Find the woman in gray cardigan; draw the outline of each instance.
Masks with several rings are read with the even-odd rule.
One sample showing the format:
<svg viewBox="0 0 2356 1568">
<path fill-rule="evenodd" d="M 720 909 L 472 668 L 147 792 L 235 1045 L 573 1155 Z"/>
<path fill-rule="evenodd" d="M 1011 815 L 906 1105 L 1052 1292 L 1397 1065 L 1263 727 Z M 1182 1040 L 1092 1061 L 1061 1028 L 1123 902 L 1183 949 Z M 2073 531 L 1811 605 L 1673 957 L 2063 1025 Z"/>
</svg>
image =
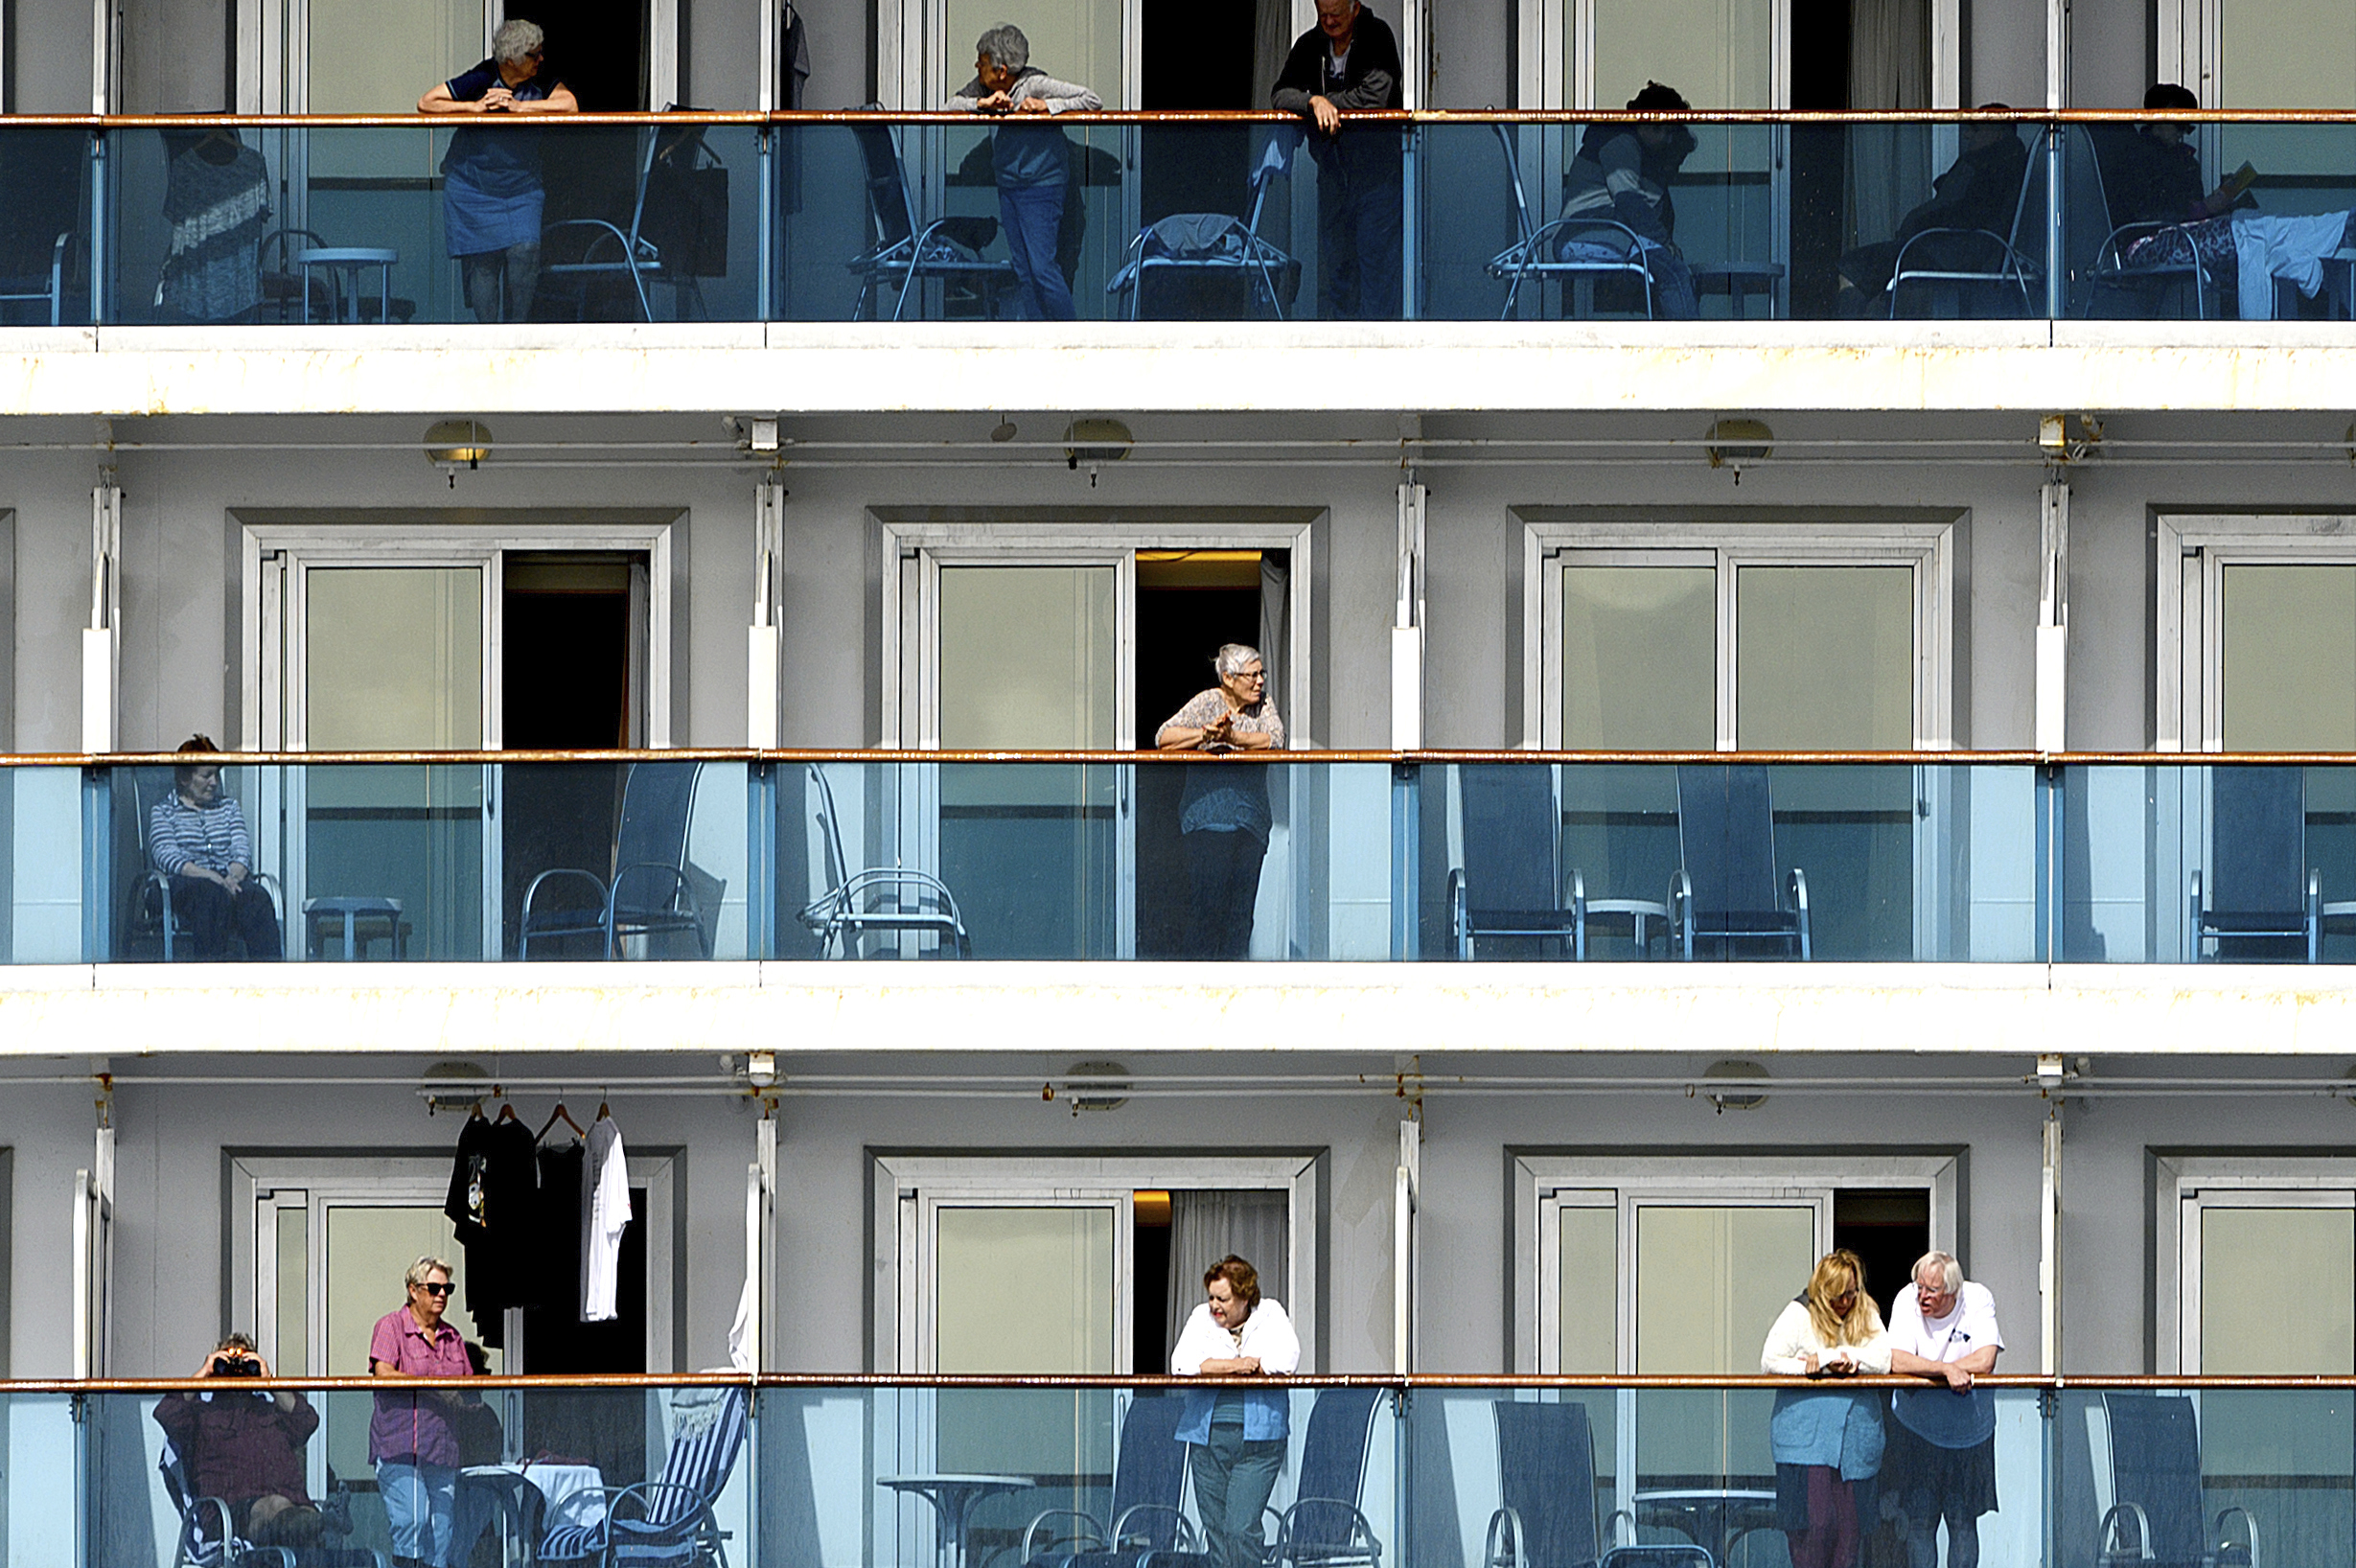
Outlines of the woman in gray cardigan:
<svg viewBox="0 0 2356 1568">
<path fill-rule="evenodd" d="M 1099 98 L 1087 87 L 1055 80 L 1029 63 L 1028 39 L 1018 27 L 1006 23 L 983 32 L 977 43 L 976 78 L 947 102 L 951 110 L 1017 117 L 993 134 L 992 165 L 1000 196 L 1001 219 L 1016 275 L 1026 319 L 1072 320 L 1076 313 L 1070 287 L 1056 262 L 1056 244 L 1069 183 L 1070 150 L 1061 131 L 1043 122 L 1023 123 L 1028 117 L 1101 109 Z"/>
</svg>

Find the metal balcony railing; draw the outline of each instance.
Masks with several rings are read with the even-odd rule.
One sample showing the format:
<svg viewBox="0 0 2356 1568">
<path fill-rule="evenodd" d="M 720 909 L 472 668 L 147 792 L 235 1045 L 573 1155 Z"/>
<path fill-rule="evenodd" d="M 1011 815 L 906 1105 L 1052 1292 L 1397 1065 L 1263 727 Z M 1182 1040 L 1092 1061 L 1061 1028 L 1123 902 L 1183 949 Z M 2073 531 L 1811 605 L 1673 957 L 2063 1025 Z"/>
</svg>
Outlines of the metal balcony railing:
<svg viewBox="0 0 2356 1568">
<path fill-rule="evenodd" d="M 538 169 L 543 245 L 536 282 L 494 296 L 490 315 L 583 322 L 1006 321 L 1060 306 L 1016 276 L 1004 234 L 993 137 L 1028 139 L 1016 178 L 1060 184 L 1055 266 L 1082 321 L 1635 320 L 1674 334 L 1677 319 L 2021 318 L 2348 319 L 2356 308 L 2356 256 L 2344 219 L 2356 204 L 2356 115 L 2335 112 L 2173 113 L 2163 126 L 2137 112 L 1647 115 L 1596 112 L 1352 115 L 1335 139 L 1277 114 L 1074 114 L 1045 125 L 945 114 L 587 115 L 499 127 L 413 116 L 10 118 L 0 124 L 0 325 L 468 324 L 481 318 L 450 252 L 444 174 L 499 137 L 516 162 Z M 1604 149 L 1623 137 L 1640 151 L 1644 188 L 1614 196 L 1600 180 Z"/>
<path fill-rule="evenodd" d="M 217 796 L 179 787 L 174 754 L 0 758 L 0 958 L 18 963 L 292 960 L 918 959 L 2039 963 L 2356 962 L 2356 757 L 2267 754 L 1300 752 L 1217 758 L 1156 754 L 677 750 L 646 752 L 239 753 L 222 756 Z"/>
</svg>

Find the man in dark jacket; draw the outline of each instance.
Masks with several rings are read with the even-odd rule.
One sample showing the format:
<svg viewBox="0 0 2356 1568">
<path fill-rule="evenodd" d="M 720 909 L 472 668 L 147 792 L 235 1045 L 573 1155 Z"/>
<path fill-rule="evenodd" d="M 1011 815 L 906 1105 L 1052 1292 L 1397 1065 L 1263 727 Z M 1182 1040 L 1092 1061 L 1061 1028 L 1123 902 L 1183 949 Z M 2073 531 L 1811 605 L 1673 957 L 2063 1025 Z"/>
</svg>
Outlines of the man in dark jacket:
<svg viewBox="0 0 2356 1568">
<path fill-rule="evenodd" d="M 2177 224 L 2222 216 L 2238 205 L 2255 205 L 2229 178 L 2211 191 L 2205 187 L 2199 154 L 2185 140 L 2187 126 L 2174 122 L 2146 122 L 2131 127 L 2109 124 L 2088 127 L 2096 151 L 2113 226 L 2139 223 Z M 2198 110 L 2198 99 L 2190 90 L 2175 83 L 2157 83 L 2147 91 L 2142 104 L 2146 111 Z"/>
<path fill-rule="evenodd" d="M 1403 104 L 1401 58 L 1393 30 L 1355 0 L 1317 0 L 1318 25 L 1296 40 L 1274 87 L 1273 106 L 1311 120 L 1310 147 L 1319 170 L 1320 312 L 1328 319 L 1396 319 L 1401 312 L 1402 203 L 1402 131 L 1395 126 L 1363 126 L 1344 131 L 1340 111 L 1399 109 Z"/>
<path fill-rule="evenodd" d="M 1844 253 L 1838 265 L 1841 276 L 1856 287 L 1868 306 L 1881 298 L 1888 286 L 1899 256 L 1908 241 L 1930 230 L 1978 231 L 1932 237 L 1907 252 L 1909 267 L 1993 269 L 2001 257 L 1985 234 L 2010 241 L 2030 155 L 2014 123 L 1980 121 L 1961 126 L 1961 151 L 1953 164 L 1933 181 L 1932 195 L 1900 219 L 1893 241 L 1871 242 Z M 2006 104 L 1982 104 L 1983 111 L 2007 112 Z"/>
</svg>

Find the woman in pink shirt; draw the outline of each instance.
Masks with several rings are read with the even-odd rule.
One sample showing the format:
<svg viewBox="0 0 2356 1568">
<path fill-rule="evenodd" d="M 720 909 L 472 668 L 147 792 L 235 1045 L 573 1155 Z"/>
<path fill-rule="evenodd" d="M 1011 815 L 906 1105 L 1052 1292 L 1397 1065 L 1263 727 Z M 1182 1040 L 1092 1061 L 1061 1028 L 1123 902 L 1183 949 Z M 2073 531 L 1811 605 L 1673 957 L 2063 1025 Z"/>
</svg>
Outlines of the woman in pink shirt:
<svg viewBox="0 0 2356 1568">
<path fill-rule="evenodd" d="M 377 1395 L 368 1448 L 388 1514 L 396 1568 L 450 1568 L 456 1527 L 456 1499 L 460 1454 L 455 1419 L 461 1394 L 408 1390 Z M 450 1263 L 440 1258 L 423 1256 L 406 1270 L 407 1304 L 382 1318 L 375 1325 L 370 1350 L 371 1375 L 413 1377 L 469 1377 L 474 1371 L 463 1337 L 445 1319 L 453 1276 Z"/>
</svg>

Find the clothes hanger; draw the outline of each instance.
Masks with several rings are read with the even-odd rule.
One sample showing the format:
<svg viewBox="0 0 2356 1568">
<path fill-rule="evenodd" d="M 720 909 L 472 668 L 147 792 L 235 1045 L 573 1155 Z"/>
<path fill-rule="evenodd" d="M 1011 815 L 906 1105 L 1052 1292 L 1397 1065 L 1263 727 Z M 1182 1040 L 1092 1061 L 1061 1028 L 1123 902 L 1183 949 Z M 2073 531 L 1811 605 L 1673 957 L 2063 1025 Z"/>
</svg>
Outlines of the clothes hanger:
<svg viewBox="0 0 2356 1568">
<path fill-rule="evenodd" d="M 586 1131 L 570 1117 L 564 1101 L 560 1099 L 556 1104 L 548 1118 L 535 1137 L 535 1143 L 545 1138 L 549 1131 L 561 1120 L 571 1129 L 576 1138 L 586 1137 Z"/>
<path fill-rule="evenodd" d="M 602 1090 L 601 1096 L 594 1121 L 603 1121 L 611 1119 L 610 1108 Z"/>
<path fill-rule="evenodd" d="M 501 1109 L 497 1119 L 499 1123 L 516 1122 L 520 1121 L 511 1102 L 502 1090 L 497 1092 L 501 1100 Z"/>
</svg>

